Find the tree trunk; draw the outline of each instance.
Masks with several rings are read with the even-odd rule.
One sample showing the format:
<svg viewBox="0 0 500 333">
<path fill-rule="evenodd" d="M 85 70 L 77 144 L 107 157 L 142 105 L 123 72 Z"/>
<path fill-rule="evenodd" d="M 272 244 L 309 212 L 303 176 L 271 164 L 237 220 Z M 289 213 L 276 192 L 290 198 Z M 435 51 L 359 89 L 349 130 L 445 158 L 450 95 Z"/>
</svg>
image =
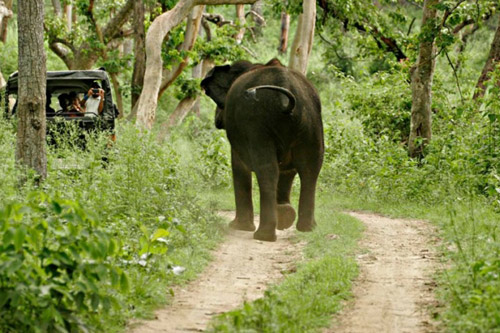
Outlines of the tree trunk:
<svg viewBox="0 0 500 333">
<path fill-rule="evenodd" d="M 194 97 L 186 97 L 179 102 L 174 111 L 169 117 L 168 121 L 161 125 L 161 129 L 158 136 L 158 140 L 162 141 L 168 136 L 171 127 L 181 124 L 184 119 L 190 111 L 192 111 L 199 115 L 199 96 Z M 208 72 L 214 67 L 214 63 L 211 59 L 205 59 L 193 68 L 192 73 L 192 78 L 201 78 L 205 77 Z"/>
<path fill-rule="evenodd" d="M 480 25 L 475 23 L 471 28 L 463 32 L 460 38 L 461 39 L 461 43 L 457 49 L 456 52 L 458 56 L 457 62 L 456 62 L 455 66 L 455 70 L 458 72 L 461 68 L 463 59 L 462 55 L 466 48 L 470 37 L 477 31 L 478 31 L 480 27 Z"/>
<path fill-rule="evenodd" d="M 263 1 L 261 0 L 256 1 L 251 7 L 251 9 L 252 19 L 255 24 L 253 28 L 254 35 L 259 36 L 263 35 L 262 34 L 262 28 L 265 24 L 265 21 L 263 17 Z"/>
<path fill-rule="evenodd" d="M 55 16 L 60 17 L 62 12 L 62 8 L 60 0 L 52 0 L 52 2 L 54 13 Z"/>
<path fill-rule="evenodd" d="M 246 23 L 244 8 L 244 5 L 236 5 L 236 20 L 238 25 L 241 26 L 238 32 L 235 37 L 235 40 L 236 44 L 241 44 L 242 41 L 244 37 L 245 31 L 246 30 L 244 26 Z"/>
<path fill-rule="evenodd" d="M 439 2 L 439 0 L 425 0 L 424 4 L 422 26 L 422 31 L 426 31 L 426 35 L 420 43 L 419 49 L 419 53 L 416 66 L 412 74 L 411 86 L 412 94 L 411 124 L 409 142 L 409 155 L 412 157 L 422 157 L 424 148 L 431 141 L 431 126 L 432 122 L 431 115 L 432 91 L 432 84 L 435 62 L 435 45 L 434 45 L 436 29 L 435 22 L 437 12 L 435 7 Z"/>
<path fill-rule="evenodd" d="M 0 90 L 4 87 L 6 86 L 6 82 L 0 70 Z M 0 105 L 1 108 L 3 108 L 3 105 Z"/>
<path fill-rule="evenodd" d="M 495 69 L 496 65 L 500 62 L 500 21 L 499 21 L 496 32 L 493 39 L 488 57 L 478 81 L 476 86 L 476 90 L 472 99 L 476 99 L 483 96 L 485 91 L 485 83 L 489 80 L 489 76 L 491 72 Z"/>
<path fill-rule="evenodd" d="M 8 30 L 8 24 L 9 18 L 13 16 L 12 10 L 13 0 L 5 0 L 4 3 L 5 7 L 0 4 L 0 40 L 4 43 L 6 43 Z"/>
<path fill-rule="evenodd" d="M 71 3 L 69 3 L 64 5 L 64 17 L 66 22 L 67 28 L 67 29 L 70 33 L 72 30 L 72 17 L 73 19 L 72 10 L 73 12 L 72 7 L 73 7 Z"/>
<path fill-rule="evenodd" d="M 169 117 L 168 121 L 162 124 L 157 139 L 160 142 L 164 141 L 169 134 L 172 127 L 180 124 L 197 102 L 197 97 L 186 97 L 180 101 L 173 112 Z"/>
<path fill-rule="evenodd" d="M 186 26 L 186 30 L 184 36 L 184 40 L 178 49 L 181 51 L 190 51 L 193 47 L 197 38 L 205 6 L 201 5 L 194 8 L 188 18 Z M 164 92 L 175 80 L 182 72 L 188 63 L 188 57 L 186 56 L 181 62 L 174 64 L 173 63 L 169 69 L 164 68 L 162 72 L 162 80 L 159 93 L 158 100 Z"/>
<path fill-rule="evenodd" d="M 44 48 L 43 24 L 44 20 L 44 2 L 37 0 L 24 0 L 18 2 L 18 43 L 19 53 L 18 66 L 19 70 L 18 85 L 18 122 L 16 160 L 21 166 L 33 169 L 37 172 L 41 180 L 45 179 L 47 175 L 46 136 L 46 117 L 45 113 L 46 99 L 46 56 Z"/>
<path fill-rule="evenodd" d="M 289 67 L 305 74 L 307 70 L 308 61 L 312 47 L 314 35 L 316 16 L 316 0 L 303 0 L 303 13 L 299 15 L 298 24 L 291 51 L 289 63 Z"/>
<path fill-rule="evenodd" d="M 204 59 L 202 59 L 197 65 L 192 68 L 192 77 L 196 79 L 197 78 L 203 78 L 204 76 L 203 72 L 204 64 Z M 192 108 L 192 110 L 195 114 L 200 115 L 200 97 L 198 96 L 196 97 L 196 101 L 194 104 Z"/>
<path fill-rule="evenodd" d="M 133 54 L 134 48 L 132 39 L 127 38 L 127 39 L 124 40 L 122 46 L 122 56 L 127 56 Z M 131 64 L 131 62 L 128 63 Z"/>
<path fill-rule="evenodd" d="M 116 100 L 116 104 L 120 112 L 118 118 L 122 118 L 124 109 L 123 108 L 123 99 L 122 97 L 120 85 L 117 73 L 110 73 L 110 75 Z"/>
<path fill-rule="evenodd" d="M 289 29 L 290 25 L 290 15 L 284 11 L 281 14 L 281 26 L 280 43 L 278 49 L 279 54 L 283 55 L 286 54 L 288 46 Z"/>
<path fill-rule="evenodd" d="M 162 72 L 161 46 L 161 42 L 171 29 L 179 24 L 189 13 L 194 6 L 199 5 L 239 4 L 249 3 L 253 3 L 257 0 L 186 0 L 184 1 L 179 1 L 171 10 L 164 13 L 156 18 L 151 25 L 146 36 L 146 52 L 147 56 L 143 90 L 138 101 L 137 116 L 137 125 L 147 129 L 151 129 L 154 122 L 157 103 L 157 99 L 150 96 L 158 96 L 161 84 L 161 77 L 157 74 Z"/>
<path fill-rule="evenodd" d="M 143 1 L 137 1 L 134 5 L 134 19 L 133 23 L 134 27 L 134 50 L 135 58 L 131 88 L 131 112 L 128 118 L 130 120 L 136 117 L 136 109 L 135 107 L 143 88 L 143 83 L 146 63 L 145 42 L 145 28 L 144 24 L 145 16 L 145 7 Z"/>
</svg>

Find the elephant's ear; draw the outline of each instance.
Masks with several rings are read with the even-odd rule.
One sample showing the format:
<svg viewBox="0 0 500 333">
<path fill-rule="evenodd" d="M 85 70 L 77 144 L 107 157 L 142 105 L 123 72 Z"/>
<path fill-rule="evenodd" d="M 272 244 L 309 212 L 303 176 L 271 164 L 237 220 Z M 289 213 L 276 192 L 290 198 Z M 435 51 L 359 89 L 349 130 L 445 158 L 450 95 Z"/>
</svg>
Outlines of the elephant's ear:
<svg viewBox="0 0 500 333">
<path fill-rule="evenodd" d="M 229 65 L 225 65 L 221 66 L 217 66 L 213 68 L 210 70 L 202 81 L 201 83 L 201 87 L 204 89 L 206 89 L 206 88 L 214 76 L 215 75 L 218 73 L 224 72 L 228 72 L 231 68 L 231 66 Z"/>
</svg>

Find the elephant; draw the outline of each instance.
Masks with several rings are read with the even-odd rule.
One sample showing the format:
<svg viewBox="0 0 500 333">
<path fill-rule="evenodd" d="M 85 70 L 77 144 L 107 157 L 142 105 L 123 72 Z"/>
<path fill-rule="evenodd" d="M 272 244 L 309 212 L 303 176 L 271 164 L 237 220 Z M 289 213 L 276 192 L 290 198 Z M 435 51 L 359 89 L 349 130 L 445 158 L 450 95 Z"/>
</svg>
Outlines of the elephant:
<svg viewBox="0 0 500 333">
<path fill-rule="evenodd" d="M 276 229 L 281 230 L 292 227 L 297 215 L 290 203 L 290 194 L 294 177 L 298 173 L 301 185 L 298 212 L 297 231 L 312 231 L 316 224 L 314 216 L 316 186 L 323 160 L 324 148 L 323 127 L 321 113 L 321 103 L 317 91 L 304 75 L 299 72 L 284 66 L 276 58 L 265 64 L 254 64 L 247 61 L 238 61 L 231 65 L 217 66 L 212 69 L 201 82 L 202 89 L 216 104 L 215 126 L 219 129 L 225 129 L 231 148 L 231 160 L 236 208 L 236 216 L 229 226 L 235 229 L 255 232 L 254 239 L 265 241 L 277 241 Z M 255 172 L 260 192 L 260 222 L 257 231 L 253 221 L 254 214 L 252 200 L 252 172 Z"/>
</svg>

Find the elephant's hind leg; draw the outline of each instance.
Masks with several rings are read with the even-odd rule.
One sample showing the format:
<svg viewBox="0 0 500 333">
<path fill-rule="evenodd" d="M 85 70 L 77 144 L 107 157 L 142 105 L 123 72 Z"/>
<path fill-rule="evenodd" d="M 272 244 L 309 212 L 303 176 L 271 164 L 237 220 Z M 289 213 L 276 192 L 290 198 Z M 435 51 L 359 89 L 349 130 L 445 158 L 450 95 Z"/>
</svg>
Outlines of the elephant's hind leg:
<svg viewBox="0 0 500 333">
<path fill-rule="evenodd" d="M 290 203 L 290 194 L 293 181 L 296 174 L 296 170 L 289 170 L 280 172 L 278 184 L 277 195 L 277 204 L 278 202 L 277 211 L 278 216 L 277 229 L 279 230 L 283 230 L 288 228 L 292 226 L 296 218 L 296 213 L 294 209 Z"/>
<path fill-rule="evenodd" d="M 298 162 L 297 168 L 301 182 L 299 205 L 299 215 L 297 225 L 297 230 L 305 232 L 308 231 L 312 231 L 316 225 L 314 216 L 315 206 L 315 194 L 317 181 L 321 167 L 322 158 L 310 152 L 303 155 L 305 157 L 300 164 Z"/>
<path fill-rule="evenodd" d="M 251 172 L 240 159 L 235 151 L 232 151 L 231 155 L 232 161 L 232 166 L 234 189 L 236 208 L 236 218 L 230 223 L 230 227 L 234 229 L 248 231 L 253 231 L 256 229 L 253 221 L 254 215 L 253 215 L 252 192 L 252 183 Z"/>
<path fill-rule="evenodd" d="M 254 235 L 255 239 L 266 241 L 276 241 L 276 229 L 278 217 L 277 214 L 277 194 L 276 196 L 279 173 L 277 161 L 273 161 L 272 158 L 268 159 L 264 159 L 263 161 L 255 171 L 259 185 L 260 195 L 260 223 L 258 228 Z"/>
</svg>

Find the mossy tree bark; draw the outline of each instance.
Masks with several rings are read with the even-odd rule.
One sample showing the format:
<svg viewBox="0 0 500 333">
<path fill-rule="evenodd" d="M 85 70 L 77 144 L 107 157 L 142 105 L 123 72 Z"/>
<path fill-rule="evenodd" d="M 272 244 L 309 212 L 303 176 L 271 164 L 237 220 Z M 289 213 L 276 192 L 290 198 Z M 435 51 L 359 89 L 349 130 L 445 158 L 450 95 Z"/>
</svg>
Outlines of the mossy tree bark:
<svg viewBox="0 0 500 333">
<path fill-rule="evenodd" d="M 479 78 L 473 98 L 475 99 L 484 95 L 485 84 L 489 79 L 490 74 L 500 62 L 500 20 L 499 22 L 491 46 L 489 54 L 486 62 L 484 66 L 481 74 Z"/>
<path fill-rule="evenodd" d="M 409 155 L 412 157 L 422 157 L 424 148 L 430 141 L 432 132 L 431 129 L 432 121 L 431 114 L 432 92 L 432 85 L 435 63 L 435 37 L 438 32 L 436 19 L 437 13 L 436 6 L 440 0 L 425 0 L 424 4 L 422 26 L 421 39 L 417 63 L 413 71 L 411 79 L 412 98 L 411 119 L 409 145 Z"/>
<path fill-rule="evenodd" d="M 45 114 L 46 96 L 46 57 L 44 46 L 43 26 L 44 18 L 44 2 L 37 0 L 24 0 L 18 2 L 18 45 L 19 51 L 18 66 L 19 70 L 18 83 L 18 125 L 16 159 L 21 166 L 34 169 L 42 180 L 46 178 L 47 172 L 46 141 L 46 118 Z"/>
<path fill-rule="evenodd" d="M 134 32 L 134 59 L 135 57 L 131 88 L 131 106 L 134 111 L 134 107 L 138 100 L 142 90 L 144 77 L 146 60 L 145 45 L 145 27 L 144 23 L 145 19 L 145 7 L 143 1 L 137 1 L 134 5 L 134 18 L 133 22 Z M 128 118 L 131 119 L 135 117 L 135 113 L 133 110 Z"/>
</svg>

